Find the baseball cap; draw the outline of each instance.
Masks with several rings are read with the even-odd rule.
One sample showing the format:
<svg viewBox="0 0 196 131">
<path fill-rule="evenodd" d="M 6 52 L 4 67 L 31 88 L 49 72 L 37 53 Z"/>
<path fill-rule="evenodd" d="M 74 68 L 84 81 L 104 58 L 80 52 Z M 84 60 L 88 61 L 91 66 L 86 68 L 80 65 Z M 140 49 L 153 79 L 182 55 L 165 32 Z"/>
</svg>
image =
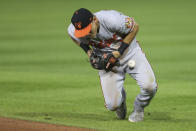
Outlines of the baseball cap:
<svg viewBox="0 0 196 131">
<path fill-rule="evenodd" d="M 91 25 L 92 27 L 91 23 L 93 19 L 93 14 L 88 10 L 84 8 L 79 8 L 81 9 L 76 10 L 73 15 L 71 21 L 75 28 L 75 34 L 74 32 L 75 37 L 79 38 L 80 37 L 85 37 L 83 36 L 88 35 L 91 30 Z"/>
</svg>

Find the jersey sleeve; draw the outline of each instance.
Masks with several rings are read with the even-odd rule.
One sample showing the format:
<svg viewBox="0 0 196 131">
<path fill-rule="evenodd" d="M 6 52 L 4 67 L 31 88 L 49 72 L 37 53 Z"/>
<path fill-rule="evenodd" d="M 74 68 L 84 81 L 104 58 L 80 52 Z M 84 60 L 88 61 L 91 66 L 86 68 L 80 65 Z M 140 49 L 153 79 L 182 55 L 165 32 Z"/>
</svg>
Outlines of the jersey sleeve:
<svg viewBox="0 0 196 131">
<path fill-rule="evenodd" d="M 112 11 L 110 15 L 111 16 L 107 18 L 108 24 L 109 31 L 110 29 L 112 32 L 116 32 L 121 34 L 124 35 L 125 35 L 132 31 L 134 27 L 135 21 L 134 23 L 134 19 L 121 13 L 116 11 Z"/>
</svg>

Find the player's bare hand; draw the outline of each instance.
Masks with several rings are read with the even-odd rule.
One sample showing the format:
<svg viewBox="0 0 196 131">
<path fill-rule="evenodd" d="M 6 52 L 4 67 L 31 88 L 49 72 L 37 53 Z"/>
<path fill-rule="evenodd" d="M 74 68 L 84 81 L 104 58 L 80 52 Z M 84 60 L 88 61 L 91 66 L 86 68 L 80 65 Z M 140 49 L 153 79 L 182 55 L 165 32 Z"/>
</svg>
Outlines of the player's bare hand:
<svg viewBox="0 0 196 131">
<path fill-rule="evenodd" d="M 92 55 L 92 50 L 88 50 L 87 54 L 90 59 L 91 53 Z"/>
<path fill-rule="evenodd" d="M 119 51 L 113 51 L 112 53 L 115 58 L 119 58 L 121 56 Z"/>
<path fill-rule="evenodd" d="M 106 66 L 106 69 L 108 69 L 111 63 L 108 62 Z"/>
<path fill-rule="evenodd" d="M 106 70 L 107 69 L 109 68 L 111 64 L 115 64 L 117 60 L 115 57 L 111 57 L 108 62 L 106 66 Z"/>
</svg>

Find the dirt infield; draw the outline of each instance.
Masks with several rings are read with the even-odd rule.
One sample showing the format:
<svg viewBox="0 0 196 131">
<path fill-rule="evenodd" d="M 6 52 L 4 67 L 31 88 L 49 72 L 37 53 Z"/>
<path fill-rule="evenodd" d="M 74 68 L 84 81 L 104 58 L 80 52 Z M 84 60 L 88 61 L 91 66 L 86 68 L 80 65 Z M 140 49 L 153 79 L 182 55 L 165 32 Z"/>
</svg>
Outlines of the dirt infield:
<svg viewBox="0 0 196 131">
<path fill-rule="evenodd" d="M 35 122 L 28 121 L 24 120 L 20 120 L 5 118 L 0 118 L 0 131 L 96 131 L 94 130 L 82 128 L 72 127 L 50 124 Z"/>
</svg>

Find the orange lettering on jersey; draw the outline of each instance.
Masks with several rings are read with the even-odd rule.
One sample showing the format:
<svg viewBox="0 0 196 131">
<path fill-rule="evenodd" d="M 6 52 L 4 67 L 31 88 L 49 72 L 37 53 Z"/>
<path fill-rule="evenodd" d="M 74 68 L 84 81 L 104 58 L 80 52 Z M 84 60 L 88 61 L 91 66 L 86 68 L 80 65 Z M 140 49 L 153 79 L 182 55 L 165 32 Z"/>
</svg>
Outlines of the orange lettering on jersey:
<svg viewBox="0 0 196 131">
<path fill-rule="evenodd" d="M 125 24 L 127 28 L 132 28 L 133 24 L 133 20 L 129 17 L 128 16 L 125 20 Z"/>
</svg>

